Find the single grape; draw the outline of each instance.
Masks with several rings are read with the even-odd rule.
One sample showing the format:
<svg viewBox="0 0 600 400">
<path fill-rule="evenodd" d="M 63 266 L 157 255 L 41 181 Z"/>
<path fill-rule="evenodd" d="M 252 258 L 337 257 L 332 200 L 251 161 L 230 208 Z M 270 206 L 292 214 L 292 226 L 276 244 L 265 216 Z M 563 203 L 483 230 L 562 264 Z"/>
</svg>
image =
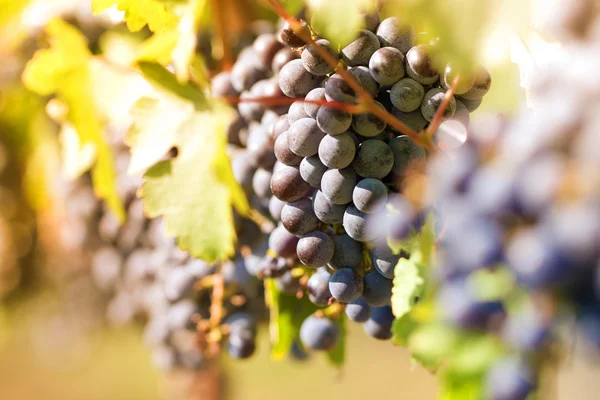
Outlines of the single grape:
<svg viewBox="0 0 600 400">
<path fill-rule="evenodd" d="M 371 257 L 376 270 L 379 273 L 386 278 L 390 280 L 394 278 L 394 271 L 396 266 L 401 258 L 406 256 L 406 254 L 401 252 L 395 255 L 390 247 L 386 244 L 382 244 L 375 247 L 371 252 Z"/>
<path fill-rule="evenodd" d="M 331 274 L 325 270 L 319 270 L 310 277 L 307 283 L 307 291 L 309 300 L 314 304 L 318 306 L 327 306 L 331 297 L 331 293 L 329 289 L 329 281 Z"/>
<path fill-rule="evenodd" d="M 289 97 L 304 97 L 313 89 L 319 86 L 323 78 L 312 74 L 305 69 L 301 59 L 296 59 L 289 62 L 283 67 L 279 73 L 279 85 L 284 94 Z"/>
<path fill-rule="evenodd" d="M 337 135 L 346 131 L 350 128 L 352 121 L 352 116 L 349 112 L 335 108 L 326 106 L 321 106 L 317 113 L 316 120 L 319 127 L 322 131 L 330 135 Z"/>
<path fill-rule="evenodd" d="M 356 147 L 352 138 L 346 133 L 334 136 L 327 135 L 322 139 L 319 145 L 319 158 L 323 164 L 329 168 L 336 169 L 340 169 L 348 167 L 354 159 Z"/>
<path fill-rule="evenodd" d="M 373 114 L 368 112 L 355 115 L 352 119 L 352 127 L 355 132 L 364 137 L 374 137 L 380 134 L 386 127 L 386 123 Z M 385 111 L 385 109 L 381 103 L 375 102 L 375 105 Z"/>
<path fill-rule="evenodd" d="M 260 120 L 265 110 L 260 103 L 256 102 L 245 101 L 238 104 L 238 110 L 243 119 L 248 123 Z M 242 92 L 239 96 L 241 100 L 247 100 L 251 99 L 262 96 L 258 93 L 261 89 L 262 84 L 266 81 L 261 80 L 255 83 L 249 91 Z"/>
<path fill-rule="evenodd" d="M 411 112 L 417 110 L 422 104 L 425 93 L 424 87 L 416 81 L 410 78 L 403 78 L 390 89 L 390 99 L 394 107 L 403 112 Z"/>
<path fill-rule="evenodd" d="M 325 92 L 325 88 L 320 87 L 312 90 L 306 95 L 305 100 L 310 101 L 326 101 Z M 304 103 L 304 109 L 307 115 L 311 118 L 316 119 L 317 114 L 321 106 L 317 104 Z"/>
<path fill-rule="evenodd" d="M 303 180 L 297 167 L 282 165 L 281 167 L 274 171 L 271 181 L 271 188 L 273 195 L 283 201 L 292 202 L 307 196 L 310 190 L 310 186 Z"/>
<path fill-rule="evenodd" d="M 317 154 L 319 148 L 319 144 L 321 140 L 326 134 L 322 131 L 319 128 L 316 121 L 310 118 L 302 118 L 292 124 L 288 130 L 288 142 L 292 151 L 299 156 L 308 157 Z"/>
<path fill-rule="evenodd" d="M 365 25 L 365 29 L 366 29 L 372 32 L 376 32 L 378 25 L 379 27 L 380 21 L 380 17 L 379 13 L 375 10 L 374 11 L 368 12 L 363 12 L 362 14 L 364 18 Z"/>
<path fill-rule="evenodd" d="M 271 63 L 271 68 L 274 74 L 278 74 L 285 65 L 291 61 L 298 58 L 297 54 L 288 47 L 284 47 L 277 52 L 273 58 L 272 65 Z"/>
<path fill-rule="evenodd" d="M 287 115 L 288 121 L 290 125 L 299 120 L 305 118 L 309 118 L 309 116 L 306 112 L 304 106 L 304 102 L 296 101 L 290 105 Z"/>
<path fill-rule="evenodd" d="M 298 294 L 302 287 L 299 278 L 294 276 L 288 268 L 281 276 L 278 276 L 275 280 L 276 285 L 279 290 L 280 291 L 287 294 L 296 295 Z"/>
<path fill-rule="evenodd" d="M 274 149 L 274 153 L 278 161 L 285 165 L 292 166 L 299 166 L 303 158 L 297 155 L 291 151 L 289 144 L 289 134 L 287 130 L 279 136 L 275 142 Z"/>
<path fill-rule="evenodd" d="M 318 219 L 323 222 L 327 224 L 337 224 L 342 222 L 344 214 L 346 207 L 345 205 L 339 205 L 332 202 L 320 191 L 316 191 L 313 201 L 313 209 Z"/>
<path fill-rule="evenodd" d="M 263 68 L 266 69 L 270 67 L 277 52 L 284 47 L 283 44 L 278 41 L 275 35 L 269 33 L 265 33 L 258 36 L 254 41 L 252 46 L 256 53 L 258 61 Z"/>
<path fill-rule="evenodd" d="M 383 306 L 381 307 L 372 307 L 371 310 L 370 317 L 363 326 L 366 333 L 372 337 L 381 340 L 386 340 L 391 339 L 392 335 L 391 328 L 392 330 L 392 325 L 395 319 L 390 306 Z"/>
<path fill-rule="evenodd" d="M 255 166 L 267 169 L 271 169 L 277 160 L 275 155 L 273 146 L 271 145 L 266 127 L 258 123 L 254 122 L 249 125 L 249 134 L 247 140 L 247 151 L 251 161 Z"/>
<path fill-rule="evenodd" d="M 421 112 L 426 120 L 430 122 L 432 121 L 445 96 L 445 91 L 439 88 L 435 88 L 430 90 L 425 94 L 421 107 Z M 452 97 L 443 115 L 444 118 L 451 118 L 454 114 L 456 110 L 456 101 L 454 97 Z"/>
<path fill-rule="evenodd" d="M 447 283 L 443 285 L 438 295 L 438 306 L 441 318 L 445 321 L 459 327 L 467 329 L 486 329 L 491 321 L 500 317 L 505 313 L 501 301 L 487 301 L 478 299 L 475 295 L 469 288 L 464 280 L 460 280 Z"/>
<path fill-rule="evenodd" d="M 515 348 L 523 352 L 533 352 L 542 350 L 551 337 L 551 321 L 545 316 L 542 310 L 536 309 L 532 306 L 529 306 L 515 314 L 509 316 L 503 327 L 503 338 Z"/>
<path fill-rule="evenodd" d="M 258 197 L 267 199 L 271 197 L 272 193 L 270 187 L 270 183 L 272 175 L 271 171 L 261 168 L 259 168 L 255 173 L 253 179 L 252 184 L 254 192 Z"/>
<path fill-rule="evenodd" d="M 416 110 L 412 112 L 405 113 L 401 111 L 394 107 L 392 110 L 392 115 L 401 121 L 405 124 L 410 128 L 418 132 L 425 128 L 427 126 L 428 122 L 423 116 L 420 110 Z M 391 127 L 392 130 L 397 130 L 393 127 Z"/>
<path fill-rule="evenodd" d="M 389 174 L 392 169 L 394 162 L 394 155 L 391 149 L 386 143 L 379 140 L 370 139 L 363 142 L 359 145 L 357 153 L 353 162 L 352 163 L 352 167 L 359 176 L 367 178 L 375 178 L 380 179 Z"/>
<path fill-rule="evenodd" d="M 486 383 L 487 395 L 490 400 L 526 400 L 533 391 L 535 386 L 533 374 L 529 367 L 520 360 L 514 356 L 503 359 L 495 363 L 488 372 Z"/>
<path fill-rule="evenodd" d="M 231 160 L 232 168 L 235 180 L 239 183 L 246 192 L 250 192 L 252 189 L 252 183 L 254 174 L 257 168 L 252 161 L 250 155 L 246 152 L 236 152 L 232 154 Z"/>
<path fill-rule="evenodd" d="M 251 332 L 246 331 L 232 332 L 228 338 L 227 345 L 227 351 L 230 356 L 235 359 L 246 359 L 251 357 L 254 353 L 256 349 L 255 334 L 254 336 Z"/>
<path fill-rule="evenodd" d="M 380 88 L 378 83 L 372 77 L 368 67 L 362 66 L 356 66 L 349 69 L 348 68 L 348 72 L 353 75 L 368 93 L 373 97 L 377 97 Z"/>
<path fill-rule="evenodd" d="M 461 97 L 459 97 L 460 101 L 464 104 L 468 111 L 471 113 L 478 109 L 481 104 L 483 100 L 483 98 L 475 99 L 476 100 L 471 100 Z"/>
<path fill-rule="evenodd" d="M 303 179 L 313 187 L 320 187 L 321 180 L 323 175 L 328 169 L 320 160 L 318 154 L 313 156 L 304 158 L 300 164 L 300 173 Z"/>
<path fill-rule="evenodd" d="M 331 276 L 329 283 L 329 290 L 334 298 L 340 302 L 347 303 L 356 299 L 362 294 L 363 288 L 363 281 L 361 276 L 354 270 L 350 268 L 343 268 L 335 271 Z"/>
<path fill-rule="evenodd" d="M 340 334 L 339 329 L 335 323 L 329 319 L 325 318 L 321 318 L 313 315 L 307 318 L 302 324 L 300 330 L 300 338 L 303 344 L 308 348 L 314 350 L 330 350 L 336 346 L 339 340 Z"/>
<path fill-rule="evenodd" d="M 366 322 L 370 318 L 371 312 L 371 307 L 367 303 L 362 296 L 350 302 L 346 305 L 345 312 L 347 316 L 350 320 L 355 322 L 362 323 Z"/>
<path fill-rule="evenodd" d="M 321 190 L 323 193 L 332 203 L 341 205 L 350 203 L 352 200 L 352 193 L 357 181 L 357 176 L 355 171 L 351 168 L 345 168 L 343 169 L 331 169 L 324 173 L 321 182 Z"/>
<path fill-rule="evenodd" d="M 377 271 L 372 271 L 364 276 L 364 284 L 363 297 L 370 306 L 375 307 L 382 307 L 390 304 L 393 284 L 392 280 L 386 278 Z"/>
<path fill-rule="evenodd" d="M 304 37 L 310 37 L 311 35 L 310 30 L 305 20 L 301 19 L 295 18 L 295 22 L 299 25 L 299 34 L 295 31 L 289 21 L 286 21 L 279 35 L 280 40 L 285 44 L 293 48 L 301 47 L 305 45 Z"/>
<path fill-rule="evenodd" d="M 443 77 L 441 81 L 442 86 L 447 90 L 452 86 L 455 79 L 460 74 L 460 79 L 458 84 L 453 93 L 456 95 L 464 94 L 473 88 L 475 81 L 474 75 L 470 75 L 460 71 L 455 63 L 450 62 L 446 65 Z"/>
<path fill-rule="evenodd" d="M 391 17 L 382 21 L 377 29 L 376 33 L 378 37 L 382 47 L 393 47 L 399 50 L 404 54 L 406 54 L 414 44 L 415 36 L 414 31 L 410 25 L 402 22 L 398 17 Z"/>
<path fill-rule="evenodd" d="M 354 206 L 349 206 L 346 210 L 344 214 L 343 221 L 343 226 L 347 234 L 352 238 L 358 241 L 365 242 L 373 239 L 367 227 L 367 214 L 359 210 Z"/>
<path fill-rule="evenodd" d="M 289 129 L 290 125 L 287 114 L 279 116 L 277 121 L 273 125 L 269 132 L 269 136 L 270 142 L 274 144 L 278 137 Z"/>
<path fill-rule="evenodd" d="M 317 46 L 328 52 L 335 61 L 339 61 L 339 55 L 328 40 L 320 39 L 309 45 L 303 50 L 301 57 L 305 69 L 314 75 L 326 75 L 333 72 L 334 68 L 324 59 L 319 55 L 316 49 Z"/>
<path fill-rule="evenodd" d="M 218 97 L 224 96 L 235 97 L 239 95 L 239 93 L 233 86 L 231 79 L 231 73 L 227 71 L 223 71 L 215 75 L 211 80 L 211 89 L 213 96 Z"/>
<path fill-rule="evenodd" d="M 238 311 L 233 313 L 224 319 L 223 323 L 228 326 L 230 332 L 235 332 L 248 331 L 255 334 L 257 328 L 255 319 L 253 315 L 247 312 L 242 311 Z"/>
<path fill-rule="evenodd" d="M 305 265 L 314 268 L 326 265 L 330 261 L 333 256 L 334 248 L 331 238 L 325 233 L 319 231 L 315 231 L 302 237 L 298 242 L 296 250 L 297 250 L 297 255 L 300 261 Z"/>
<path fill-rule="evenodd" d="M 379 179 L 367 178 L 358 182 L 353 191 L 353 202 L 356 208 L 361 211 L 367 213 L 373 213 L 382 210 L 385 206 L 388 195 L 387 187 Z"/>
<path fill-rule="evenodd" d="M 356 39 L 341 50 L 342 58 L 348 66 L 357 66 L 361 65 L 366 66 L 369 64 L 369 60 L 374 52 L 380 48 L 379 40 L 373 32 L 366 30 L 361 30 L 357 39 Z"/>
<path fill-rule="evenodd" d="M 426 153 L 424 149 L 416 144 L 407 136 L 397 136 L 388 143 L 394 155 L 394 161 L 393 172 L 397 175 L 402 175 L 416 163 L 426 158 Z"/>
<path fill-rule="evenodd" d="M 346 234 L 339 234 L 341 235 L 331 236 L 334 246 L 334 253 L 332 258 L 328 264 L 330 268 L 337 270 L 343 268 L 350 268 L 358 270 L 363 260 L 362 247 L 361 243 L 353 239 Z"/>
<path fill-rule="evenodd" d="M 474 83 L 471 89 L 464 93 L 460 94 L 460 97 L 469 100 L 474 100 L 481 99 L 489 90 L 491 86 L 491 77 L 489 73 L 485 67 L 479 65 L 476 69 L 473 75 L 474 79 Z"/>
<path fill-rule="evenodd" d="M 239 60 L 234 65 L 231 71 L 231 83 L 233 87 L 238 93 L 242 93 L 243 91 L 248 90 L 257 82 L 263 79 L 267 78 L 268 74 L 266 70 L 263 69 L 254 62 L 243 60 Z"/>
<path fill-rule="evenodd" d="M 281 221 L 284 227 L 291 233 L 300 236 L 304 235 L 318 228 L 319 222 L 312 209 L 312 200 L 305 198 L 294 202 L 288 203 L 283 207 L 281 215 Z"/>
<path fill-rule="evenodd" d="M 374 53 L 369 61 L 369 67 L 371 75 L 375 81 L 384 86 L 389 86 L 394 84 L 404 77 L 405 73 L 405 57 L 400 50 L 393 47 L 382 47 Z"/>
<path fill-rule="evenodd" d="M 350 86 L 344 79 L 341 75 L 336 73 L 329 78 L 326 83 L 325 88 L 325 94 L 328 101 L 337 101 L 346 103 L 353 104 L 357 102 L 357 96 L 354 90 Z"/>
<path fill-rule="evenodd" d="M 429 85 L 434 83 L 438 80 L 439 75 L 436 69 L 433 46 L 426 44 L 419 44 L 410 49 L 406 56 L 407 64 L 407 73 L 409 77 L 424 85 Z"/>
</svg>

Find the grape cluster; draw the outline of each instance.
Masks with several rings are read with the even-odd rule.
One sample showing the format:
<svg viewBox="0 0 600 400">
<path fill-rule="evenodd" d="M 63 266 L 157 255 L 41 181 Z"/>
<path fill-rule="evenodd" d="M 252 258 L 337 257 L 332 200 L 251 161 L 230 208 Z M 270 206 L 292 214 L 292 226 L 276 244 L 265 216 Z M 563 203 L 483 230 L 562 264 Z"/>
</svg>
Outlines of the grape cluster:
<svg viewBox="0 0 600 400">
<path fill-rule="evenodd" d="M 388 234 L 397 239 L 407 238 L 422 217 L 400 193 L 401 183 L 406 175 L 423 164 L 427 153 L 407 136 L 401 135 L 379 118 L 367 112 L 353 115 L 350 111 L 360 98 L 340 72 L 343 67 L 374 100 L 376 105 L 417 131 L 424 130 L 432 120 L 457 72 L 451 65 L 438 67 L 435 46 L 415 43 L 415 30 L 395 17 L 381 21 L 376 13 L 365 16 L 366 26 L 354 41 L 341 49 L 336 48 L 325 38 L 312 39 L 310 27 L 301 18 L 295 21 L 302 31 L 295 30 L 289 20 L 282 28 L 278 38 L 301 56 L 288 60 L 275 74 L 281 91 L 285 96 L 298 99 L 274 124 L 271 133 L 276 161 L 273 166 L 270 182 L 269 214 L 278 224 L 269 237 L 269 250 L 262 275 L 275 278 L 280 291 L 302 295 L 306 292 L 310 300 L 320 308 L 339 302 L 349 319 L 363 324 L 366 333 L 378 339 L 390 339 L 393 319 L 390 304 L 394 268 L 401 257 L 409 257 L 406 253 L 395 254 L 385 240 Z M 482 66 L 471 78 L 463 79 L 443 116 L 468 126 L 469 113 L 478 107 L 490 86 L 490 76 Z M 304 321 L 300 333 L 301 342 L 310 349 L 327 350 L 335 346 L 339 336 L 334 314 L 320 311 Z M 331 65 L 318 51 L 325 50 L 339 66 Z M 404 230 L 397 228 L 402 224 L 409 226 Z M 303 265 L 301 270 L 292 267 Z"/>
<path fill-rule="evenodd" d="M 567 315 L 576 320 L 577 330 L 595 346 L 600 347 L 600 168 L 597 150 L 600 143 L 600 120 L 596 111 L 600 105 L 600 80 L 592 73 L 599 60 L 600 39 L 592 39 L 592 21 L 599 22 L 597 7 L 595 19 L 590 17 L 594 2 L 576 2 L 586 11 L 585 24 L 570 24 L 575 15 L 552 21 L 552 35 L 563 33 L 565 57 L 550 63 L 538 73 L 532 87 L 533 110 L 526 110 L 511 119 L 493 115 L 473 125 L 466 143 L 450 155 L 439 155 L 431 163 L 431 200 L 440 218 L 441 250 L 438 276 L 441 286 L 438 302 L 440 313 L 446 322 L 466 330 L 488 330 L 500 336 L 511 351 L 509 355 L 492 366 L 487 379 L 488 399 L 526 399 L 536 387 L 542 363 L 552 357 L 551 349 L 557 338 L 557 330 Z M 500 272 L 503 268 L 510 273 L 522 291 L 518 308 L 506 298 L 486 298 L 472 289 L 475 278 L 484 271 Z M 571 9 L 572 2 L 565 2 L 561 6 Z"/>
</svg>

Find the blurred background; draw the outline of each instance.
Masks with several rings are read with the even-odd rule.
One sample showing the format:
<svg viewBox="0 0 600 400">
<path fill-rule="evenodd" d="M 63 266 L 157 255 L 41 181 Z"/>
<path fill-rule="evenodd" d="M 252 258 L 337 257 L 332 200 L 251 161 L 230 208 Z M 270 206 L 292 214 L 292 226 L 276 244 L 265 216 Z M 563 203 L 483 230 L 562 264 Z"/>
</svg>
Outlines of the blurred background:
<svg viewBox="0 0 600 400">
<path fill-rule="evenodd" d="M 84 164 L 65 165 L 63 154 L 73 143 L 68 131 L 58 131 L 60 104 L 46 103 L 21 85 L 21 73 L 36 49 L 46 46 L 42 28 L 51 16 L 61 16 L 79 28 L 88 39 L 93 53 L 99 54 L 112 66 L 101 70 L 98 83 L 101 110 L 110 117 L 106 133 L 113 143 L 121 142 L 129 121 L 127 110 L 146 88 L 138 76 L 118 67 L 128 65 L 134 50 L 149 33 L 129 34 L 121 21 L 123 16 L 116 10 L 93 17 L 90 2 L 75 0 L 44 0 L 34 1 L 0 0 L 0 204 L 0 399 L 96 399 L 100 400 L 139 399 L 299 399 L 309 397 L 347 400 L 386 397 L 400 388 L 405 399 L 432 399 L 436 397 L 436 378 L 412 361 L 406 350 L 368 339 L 359 326 L 350 326 L 347 361 L 341 370 L 333 369 L 321 356 L 310 356 L 307 360 L 289 359 L 274 362 L 270 358 L 267 331 L 261 333 L 257 354 L 248 361 L 236 361 L 224 357 L 208 363 L 197 372 L 165 372 L 155 367 L 153 356 L 142 340 L 144 333 L 135 317 L 118 315 L 97 281 L 102 281 L 90 260 L 90 237 L 85 217 L 99 212 L 86 176 L 75 178 Z M 526 86 L 532 54 L 544 56 L 554 48 L 533 35 L 520 42 L 512 29 L 527 31 L 530 15 L 523 1 L 499 1 L 497 22 L 487 28 L 481 58 L 494 78 L 494 84 L 477 114 L 492 112 L 511 113 L 526 102 Z M 552 371 L 551 387 L 543 392 L 544 399 L 598 399 L 600 365 L 586 358 L 572 337 L 574 353 L 567 356 L 559 371 Z M 232 33 L 259 29 L 254 19 L 275 17 L 257 2 L 227 0 L 227 7 L 253 10 L 246 16 L 232 14 Z M 211 45 L 209 28 L 198 41 L 198 49 Z M 139 185 L 139 177 L 124 178 L 123 186 Z M 240 47 L 245 39 L 239 35 Z"/>
</svg>

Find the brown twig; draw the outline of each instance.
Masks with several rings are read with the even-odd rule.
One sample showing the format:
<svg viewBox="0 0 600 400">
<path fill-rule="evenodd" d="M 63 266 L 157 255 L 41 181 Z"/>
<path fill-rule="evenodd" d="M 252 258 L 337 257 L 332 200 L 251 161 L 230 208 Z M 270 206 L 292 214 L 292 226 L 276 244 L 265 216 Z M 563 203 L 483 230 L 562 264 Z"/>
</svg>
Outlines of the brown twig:
<svg viewBox="0 0 600 400">
<path fill-rule="evenodd" d="M 398 131 L 405 135 L 410 137 L 414 142 L 430 151 L 434 151 L 435 149 L 428 137 L 421 135 L 396 118 L 391 114 L 377 105 L 370 94 L 366 91 L 353 75 L 346 70 L 329 52 L 313 40 L 313 38 L 303 30 L 301 25 L 298 20 L 290 16 L 278 0 L 266 0 L 267 2 L 280 17 L 286 20 L 294 31 L 304 42 L 313 46 L 321 58 L 339 74 L 354 91 L 358 95 L 360 106 L 366 111 L 374 115 Z"/>
<path fill-rule="evenodd" d="M 437 131 L 442 121 L 444 113 L 445 113 L 455 91 L 460 81 L 460 75 L 457 75 L 453 81 L 452 85 L 446 92 L 443 100 L 434 117 L 432 121 L 426 130 L 426 136 L 432 141 L 433 137 Z"/>
</svg>

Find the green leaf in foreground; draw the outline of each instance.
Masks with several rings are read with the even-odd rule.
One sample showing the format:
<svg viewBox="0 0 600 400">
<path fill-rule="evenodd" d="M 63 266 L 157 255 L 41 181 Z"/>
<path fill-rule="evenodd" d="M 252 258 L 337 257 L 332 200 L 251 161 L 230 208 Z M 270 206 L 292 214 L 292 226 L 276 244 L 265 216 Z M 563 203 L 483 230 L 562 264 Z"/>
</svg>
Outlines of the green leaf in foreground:
<svg viewBox="0 0 600 400">
<path fill-rule="evenodd" d="M 414 255 L 409 259 L 401 258 L 395 268 L 392 292 L 392 310 L 397 319 L 409 313 L 419 296 L 424 283 L 419 266 L 416 262 L 417 257 Z"/>
<path fill-rule="evenodd" d="M 307 295 L 299 299 L 294 295 L 283 293 L 278 289 L 274 279 L 267 279 L 265 282 L 266 298 L 270 311 L 270 322 L 269 327 L 272 345 L 271 355 L 273 359 L 279 360 L 287 355 L 294 341 L 298 339 L 301 325 L 303 321 L 317 310 L 316 306 L 308 300 Z M 340 357 L 340 350 L 336 347 L 328 357 L 335 363 Z"/>
<path fill-rule="evenodd" d="M 234 178 L 226 151 L 225 130 L 232 118 L 232 112 L 226 105 L 215 102 L 205 111 L 196 111 L 187 103 L 181 103 L 182 112 L 173 119 L 172 111 L 179 103 L 172 104 L 170 108 L 160 108 L 162 102 L 143 99 L 137 105 L 133 113 L 153 115 L 156 126 L 138 124 L 143 118 L 138 118 L 127 138 L 138 168 L 155 162 L 173 146 L 178 147 L 178 155 L 175 159 L 158 163 L 146 172 L 141 190 L 146 213 L 151 217 L 165 216 L 167 234 L 177 237 L 179 247 L 190 252 L 192 256 L 209 261 L 224 260 L 234 255 L 236 236 L 233 221 L 232 205 L 243 215 L 247 213 L 249 206 L 242 190 Z"/>
<path fill-rule="evenodd" d="M 364 18 L 361 12 L 375 10 L 376 0 L 308 0 L 307 3 L 311 12 L 311 17 L 310 22 L 316 32 L 323 36 L 328 38 L 331 42 L 337 45 L 343 46 L 349 43 L 356 38 L 360 29 L 364 29 Z"/>
<path fill-rule="evenodd" d="M 203 92 L 198 88 L 192 85 L 179 82 L 175 76 L 164 67 L 158 63 L 146 62 L 140 62 L 138 65 L 145 78 L 152 84 L 166 93 L 175 95 L 194 104 L 198 108 L 202 108 L 206 106 L 206 98 Z"/>
<path fill-rule="evenodd" d="M 176 16 L 167 8 L 164 0 L 92 0 L 92 12 L 99 13 L 114 6 L 119 10 L 125 12 L 125 20 L 129 29 L 133 32 L 139 31 L 147 25 L 152 32 L 159 32 L 172 27 L 176 24 L 177 20 Z"/>
<path fill-rule="evenodd" d="M 71 123 L 78 135 L 81 148 L 92 145 L 95 149 L 95 161 L 92 167 L 92 175 L 94 187 L 96 194 L 107 202 L 108 207 L 113 211 L 119 220 L 124 220 L 125 212 L 116 189 L 116 174 L 112 151 L 109 144 L 105 140 L 103 136 L 103 125 L 100 119 L 94 99 L 91 92 L 92 80 L 90 69 L 91 54 L 88 49 L 85 37 L 73 27 L 61 20 L 51 20 L 47 26 L 47 32 L 51 48 L 39 50 L 29 62 L 23 74 L 23 81 L 27 88 L 43 96 L 57 95 L 60 100 L 68 106 L 67 120 Z"/>
<path fill-rule="evenodd" d="M 345 361 L 346 343 L 346 318 L 344 313 L 342 313 L 335 322 L 339 329 L 340 334 L 340 338 L 335 348 L 326 353 L 328 361 L 333 365 L 338 368 L 342 367 Z"/>
</svg>

